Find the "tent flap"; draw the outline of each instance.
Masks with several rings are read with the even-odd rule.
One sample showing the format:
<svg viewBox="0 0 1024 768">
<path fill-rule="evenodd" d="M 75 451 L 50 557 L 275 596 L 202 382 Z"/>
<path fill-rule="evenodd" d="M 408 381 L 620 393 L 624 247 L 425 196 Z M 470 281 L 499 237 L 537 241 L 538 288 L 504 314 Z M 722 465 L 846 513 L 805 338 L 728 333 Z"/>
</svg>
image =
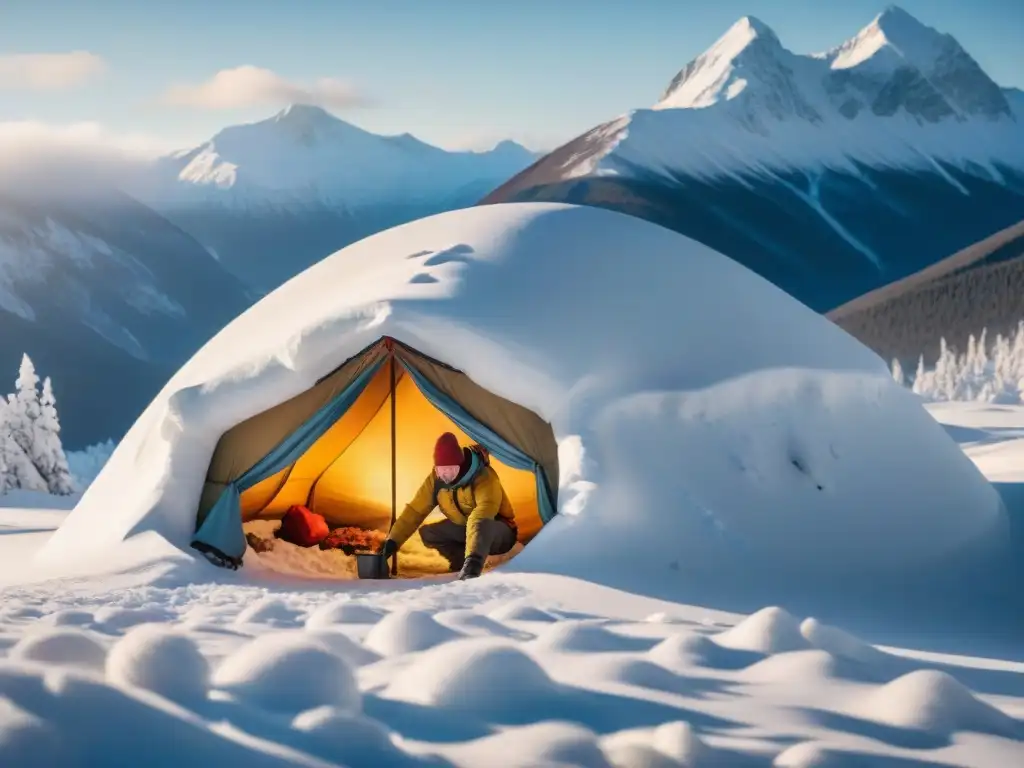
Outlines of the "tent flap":
<svg viewBox="0 0 1024 768">
<path fill-rule="evenodd" d="M 193 545 L 213 550 L 240 561 L 246 546 L 242 525 L 240 505 L 240 494 L 247 489 L 273 476 L 292 464 L 300 457 L 348 411 L 386 359 L 381 357 L 364 370 L 330 401 L 318 410 L 247 471 L 227 485 L 194 536 Z"/>
<path fill-rule="evenodd" d="M 505 464 L 513 468 L 531 471 L 536 474 L 538 511 L 543 522 L 548 523 L 555 515 L 555 509 L 544 470 L 539 463 L 504 439 L 490 428 L 475 418 L 453 399 L 438 389 L 431 381 L 412 365 L 407 365 L 407 370 L 424 396 L 473 440 L 484 446 L 493 455 Z"/>
</svg>

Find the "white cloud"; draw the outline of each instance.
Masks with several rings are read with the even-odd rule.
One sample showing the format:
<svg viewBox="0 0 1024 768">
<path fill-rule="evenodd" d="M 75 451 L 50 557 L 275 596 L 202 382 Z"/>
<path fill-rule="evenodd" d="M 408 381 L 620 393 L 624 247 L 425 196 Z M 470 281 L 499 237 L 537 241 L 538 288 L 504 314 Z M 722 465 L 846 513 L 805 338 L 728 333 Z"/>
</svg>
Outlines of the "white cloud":
<svg viewBox="0 0 1024 768">
<path fill-rule="evenodd" d="M 45 53 L 0 55 L 0 88 L 13 89 L 61 89 L 81 84 L 105 71 L 106 65 L 102 58 L 95 54 L 85 51 L 74 51 L 66 53 Z"/>
<path fill-rule="evenodd" d="M 87 122 L 58 125 L 29 121 L 0 122 L 0 185 L 35 185 L 47 188 L 82 189 L 109 184 L 124 186 L 131 184 L 137 172 L 155 157 L 177 148 L 166 141 L 143 135 L 113 134 L 97 123 Z"/>
<path fill-rule="evenodd" d="M 314 105 L 330 109 L 341 109 L 366 105 L 367 101 L 350 83 L 332 78 L 322 78 L 308 85 L 291 81 L 270 70 L 249 65 L 219 71 L 210 79 L 202 83 L 190 85 L 174 85 L 164 95 L 163 100 L 166 104 L 207 109 L 233 109 L 259 106 L 282 107 L 297 103 Z"/>
</svg>

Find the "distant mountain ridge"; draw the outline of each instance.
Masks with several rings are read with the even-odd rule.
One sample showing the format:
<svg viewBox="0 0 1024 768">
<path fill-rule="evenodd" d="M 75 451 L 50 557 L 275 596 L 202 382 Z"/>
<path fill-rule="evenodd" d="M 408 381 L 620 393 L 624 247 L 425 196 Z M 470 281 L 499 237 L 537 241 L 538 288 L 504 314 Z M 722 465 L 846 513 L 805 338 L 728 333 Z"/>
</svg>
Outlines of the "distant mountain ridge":
<svg viewBox="0 0 1024 768">
<path fill-rule="evenodd" d="M 121 436 L 182 361 L 256 298 L 239 280 L 222 268 L 198 242 L 145 206 L 119 191 L 93 185 L 89 195 L 65 194 L 53 186 L 41 191 L 0 189 L 0 371 L 16 372 L 23 353 L 28 353 L 44 374 L 51 377 L 59 405 L 64 443 L 72 449 Z"/>
<path fill-rule="evenodd" d="M 505 140 L 488 152 L 451 152 L 428 144 L 409 134 L 382 136 L 362 129 L 313 106 L 293 105 L 264 121 L 225 128 L 203 145 L 161 158 L 132 193 L 197 238 L 240 278 L 260 291 L 270 290 L 309 265 L 348 244 L 377 231 L 427 215 L 473 204 L 488 190 L 531 164 L 537 156 L 518 144 Z"/>
<path fill-rule="evenodd" d="M 830 319 L 889 361 L 897 358 L 905 369 L 913 370 L 922 356 L 926 366 L 932 366 L 938 358 L 942 339 L 961 354 L 966 351 L 969 337 L 987 330 L 987 342 L 993 343 L 998 333 L 1009 338 L 1024 319 L 1024 224 L 1023 220 L 917 273 L 868 293 L 828 313 Z"/>
<path fill-rule="evenodd" d="M 0 371 L 13 372 L 26 352 L 53 381 L 62 416 L 63 438 L 71 449 L 121 436 L 170 376 L 205 341 L 259 297 L 310 264 L 365 235 L 442 209 L 469 206 L 497 183 L 532 162 L 534 156 L 514 142 L 502 142 L 489 152 L 447 152 L 406 134 L 384 138 L 352 126 L 318 108 L 295 105 L 258 124 L 227 127 L 203 145 L 158 159 L 121 192 L 91 179 L 4 179 L 0 193 Z"/>
<path fill-rule="evenodd" d="M 482 204 L 518 200 L 548 200 L 598 205 L 644 217 L 702 241 L 754 269 L 812 307 L 824 311 L 921 268 L 1024 217 L 1024 93 L 997 85 L 952 36 L 931 29 L 897 7 L 891 7 L 849 40 L 823 53 L 802 56 L 788 51 L 767 24 L 747 16 L 677 74 L 651 109 L 638 109 L 599 126 L 558 149 L 483 198 Z"/>
</svg>

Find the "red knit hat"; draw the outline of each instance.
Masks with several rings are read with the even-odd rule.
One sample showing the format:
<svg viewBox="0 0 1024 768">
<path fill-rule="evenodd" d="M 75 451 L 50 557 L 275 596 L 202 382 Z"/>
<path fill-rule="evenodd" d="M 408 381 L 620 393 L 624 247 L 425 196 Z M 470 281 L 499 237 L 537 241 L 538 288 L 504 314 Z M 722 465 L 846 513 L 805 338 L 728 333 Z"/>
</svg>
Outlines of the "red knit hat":
<svg viewBox="0 0 1024 768">
<path fill-rule="evenodd" d="M 463 461 L 463 451 L 455 435 L 447 431 L 439 437 L 435 445 L 434 452 L 434 466 L 454 466 L 461 465 Z"/>
</svg>

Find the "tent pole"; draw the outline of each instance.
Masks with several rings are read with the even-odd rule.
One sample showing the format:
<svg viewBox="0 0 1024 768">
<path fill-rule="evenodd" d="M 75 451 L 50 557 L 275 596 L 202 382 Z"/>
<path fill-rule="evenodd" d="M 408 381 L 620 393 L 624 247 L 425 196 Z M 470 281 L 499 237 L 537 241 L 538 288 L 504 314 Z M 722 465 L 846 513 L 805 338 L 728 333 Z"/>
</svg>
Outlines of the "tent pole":
<svg viewBox="0 0 1024 768">
<path fill-rule="evenodd" d="M 390 391 L 391 413 L 391 526 L 394 527 L 397 516 L 397 488 L 396 465 L 396 375 L 394 350 L 392 349 L 390 355 Z M 398 576 L 398 556 L 397 551 L 393 556 L 391 566 L 391 576 Z"/>
</svg>

